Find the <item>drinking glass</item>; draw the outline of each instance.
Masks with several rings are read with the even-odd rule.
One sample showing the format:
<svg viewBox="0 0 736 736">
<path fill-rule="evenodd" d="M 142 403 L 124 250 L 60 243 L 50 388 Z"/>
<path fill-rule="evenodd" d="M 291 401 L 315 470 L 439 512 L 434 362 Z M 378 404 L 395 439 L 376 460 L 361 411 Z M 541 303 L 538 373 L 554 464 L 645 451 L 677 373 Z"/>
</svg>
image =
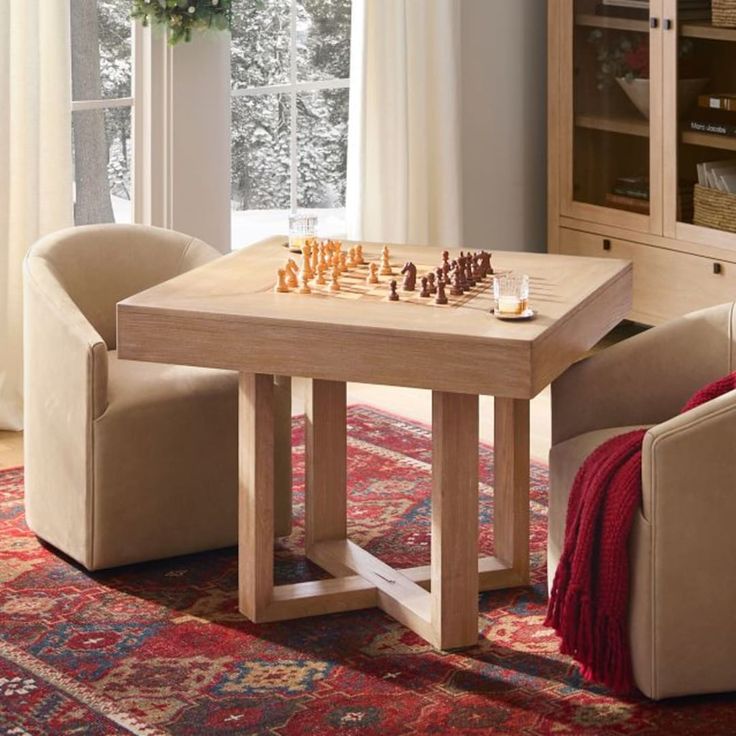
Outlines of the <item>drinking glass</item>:
<svg viewBox="0 0 736 736">
<path fill-rule="evenodd" d="M 494 309 L 498 315 L 514 316 L 524 314 L 528 308 L 529 300 L 529 279 L 528 274 L 506 273 L 494 276 L 493 286 L 494 300 Z"/>
</svg>

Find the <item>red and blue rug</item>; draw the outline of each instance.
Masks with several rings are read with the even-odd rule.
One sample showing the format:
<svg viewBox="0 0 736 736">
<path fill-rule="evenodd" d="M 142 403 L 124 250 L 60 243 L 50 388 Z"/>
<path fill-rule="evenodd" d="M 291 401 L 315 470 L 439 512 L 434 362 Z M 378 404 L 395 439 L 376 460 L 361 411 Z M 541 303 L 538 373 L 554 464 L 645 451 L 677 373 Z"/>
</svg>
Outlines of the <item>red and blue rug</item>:
<svg viewBox="0 0 736 736">
<path fill-rule="evenodd" d="M 440 654 L 377 609 L 268 625 L 251 625 L 237 612 L 237 569 L 234 549 L 89 574 L 42 546 L 23 523 L 22 470 L 0 472 L 0 732 L 16 736 L 74 734 L 274 735 L 279 736 L 349 734 L 376 736 L 432 734 L 652 734 L 717 736 L 736 733 L 736 696 L 703 697 L 656 704 L 642 699 L 619 700 L 603 689 L 584 684 L 568 659 L 557 654 L 557 638 L 542 626 L 545 608 L 546 467 L 532 467 L 533 587 L 483 594 L 481 604 L 479 645 L 462 653 Z M 429 562 L 430 433 L 427 428 L 361 407 L 352 407 L 349 416 L 350 528 L 354 540 L 397 567 Z M 278 552 L 278 582 L 303 580 L 321 574 L 300 553 L 301 527 Z M 481 541 L 484 552 L 492 552 L 493 451 L 485 446 L 481 452 Z M 294 423 L 296 514 L 302 516 L 303 426 Z"/>
</svg>

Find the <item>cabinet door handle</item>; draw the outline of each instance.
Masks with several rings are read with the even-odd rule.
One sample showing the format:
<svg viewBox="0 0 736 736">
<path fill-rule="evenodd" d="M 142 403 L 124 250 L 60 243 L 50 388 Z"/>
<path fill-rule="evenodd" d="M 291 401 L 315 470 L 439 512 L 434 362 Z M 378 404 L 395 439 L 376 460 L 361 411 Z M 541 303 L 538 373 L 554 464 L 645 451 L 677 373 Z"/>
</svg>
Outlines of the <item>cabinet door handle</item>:
<svg viewBox="0 0 736 736">
<path fill-rule="evenodd" d="M 664 24 L 664 29 L 667 30 L 672 30 L 673 26 L 673 21 L 670 19 L 665 19 Z"/>
<path fill-rule="evenodd" d="M 722 264 L 717 262 L 716 262 L 714 263 L 713 264 L 713 273 L 717 275 L 722 273 Z"/>
<path fill-rule="evenodd" d="M 659 26 L 659 19 L 655 17 L 651 17 L 650 20 L 650 28 L 653 29 L 657 29 Z"/>
<path fill-rule="evenodd" d="M 610 239 L 604 239 L 603 242 L 603 250 L 607 251 L 611 251 L 612 244 Z"/>
</svg>

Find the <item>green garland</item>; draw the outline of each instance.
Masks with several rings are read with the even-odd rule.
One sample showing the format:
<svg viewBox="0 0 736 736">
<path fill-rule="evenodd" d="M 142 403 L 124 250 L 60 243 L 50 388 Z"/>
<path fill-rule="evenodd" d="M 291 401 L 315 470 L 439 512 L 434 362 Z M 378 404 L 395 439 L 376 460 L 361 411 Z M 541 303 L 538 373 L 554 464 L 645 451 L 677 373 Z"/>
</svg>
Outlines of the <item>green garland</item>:
<svg viewBox="0 0 736 736">
<path fill-rule="evenodd" d="M 141 20 L 144 26 L 151 24 L 167 26 L 169 42 L 172 46 L 182 41 L 189 42 L 191 38 L 192 30 L 207 29 L 228 30 L 230 26 L 231 0 L 134 0 L 130 18 Z"/>
</svg>

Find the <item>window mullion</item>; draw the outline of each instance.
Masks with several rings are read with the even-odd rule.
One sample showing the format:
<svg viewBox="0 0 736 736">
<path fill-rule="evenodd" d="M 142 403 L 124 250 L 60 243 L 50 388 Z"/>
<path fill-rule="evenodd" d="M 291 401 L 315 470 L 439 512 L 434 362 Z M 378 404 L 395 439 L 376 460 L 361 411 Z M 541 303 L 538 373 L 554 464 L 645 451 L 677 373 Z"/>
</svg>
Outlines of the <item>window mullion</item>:
<svg viewBox="0 0 736 736">
<path fill-rule="evenodd" d="M 290 9 L 290 83 L 292 88 L 290 92 L 290 189 L 290 202 L 292 213 L 296 213 L 298 201 L 297 197 L 298 177 L 297 117 L 297 93 L 296 89 L 297 77 L 297 0 L 291 0 Z"/>
</svg>

